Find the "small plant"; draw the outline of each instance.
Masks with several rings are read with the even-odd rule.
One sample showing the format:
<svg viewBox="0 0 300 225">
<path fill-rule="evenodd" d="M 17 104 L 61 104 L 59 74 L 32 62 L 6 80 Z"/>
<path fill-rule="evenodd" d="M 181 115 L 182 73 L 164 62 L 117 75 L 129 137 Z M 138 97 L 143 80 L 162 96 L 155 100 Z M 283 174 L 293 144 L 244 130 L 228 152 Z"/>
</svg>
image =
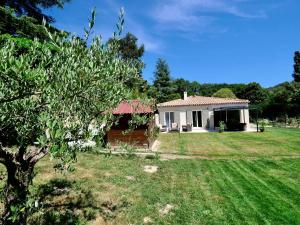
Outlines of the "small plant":
<svg viewBox="0 0 300 225">
<path fill-rule="evenodd" d="M 223 133 L 225 131 L 226 127 L 226 125 L 224 121 L 220 121 L 219 124 L 219 133 Z"/>
<path fill-rule="evenodd" d="M 269 121 L 267 119 L 263 119 L 259 121 L 260 129 L 259 127 L 260 131 L 260 132 L 264 132 L 265 130 L 265 126 L 269 124 Z"/>
<path fill-rule="evenodd" d="M 120 142 L 119 147 L 121 151 L 125 153 L 127 157 L 131 157 L 135 155 L 136 149 L 134 146 L 123 142 Z"/>
<path fill-rule="evenodd" d="M 156 139 L 159 135 L 160 131 L 160 127 L 156 126 L 155 126 L 153 130 L 153 138 Z"/>
<path fill-rule="evenodd" d="M 159 153 L 156 152 L 155 155 L 155 160 L 160 160 L 160 156 Z"/>
</svg>

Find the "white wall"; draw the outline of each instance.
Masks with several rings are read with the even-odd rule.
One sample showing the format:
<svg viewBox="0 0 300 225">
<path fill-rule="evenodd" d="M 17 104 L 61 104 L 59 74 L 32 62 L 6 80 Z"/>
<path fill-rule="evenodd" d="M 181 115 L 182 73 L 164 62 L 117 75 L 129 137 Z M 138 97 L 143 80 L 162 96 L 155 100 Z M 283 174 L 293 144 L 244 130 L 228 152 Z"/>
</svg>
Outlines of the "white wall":
<svg viewBox="0 0 300 225">
<path fill-rule="evenodd" d="M 165 112 L 174 112 L 174 122 L 178 124 L 180 127 L 180 131 L 182 127 L 182 125 L 186 125 L 187 123 L 192 124 L 192 111 L 202 111 L 202 124 L 203 128 L 208 129 L 214 129 L 214 113 L 213 109 L 219 108 L 230 107 L 248 107 L 248 106 L 247 102 L 243 104 L 230 104 L 214 105 L 192 106 L 187 106 L 165 107 L 158 107 L 159 115 L 159 121 L 161 125 L 166 125 L 165 118 Z M 240 110 L 240 116 L 241 122 L 244 122 L 244 113 L 245 115 L 245 123 L 249 124 L 249 111 L 250 110 L 246 109 L 244 110 Z M 186 113 L 186 121 L 182 121 L 180 118 L 180 114 L 183 118 L 183 113 Z"/>
</svg>

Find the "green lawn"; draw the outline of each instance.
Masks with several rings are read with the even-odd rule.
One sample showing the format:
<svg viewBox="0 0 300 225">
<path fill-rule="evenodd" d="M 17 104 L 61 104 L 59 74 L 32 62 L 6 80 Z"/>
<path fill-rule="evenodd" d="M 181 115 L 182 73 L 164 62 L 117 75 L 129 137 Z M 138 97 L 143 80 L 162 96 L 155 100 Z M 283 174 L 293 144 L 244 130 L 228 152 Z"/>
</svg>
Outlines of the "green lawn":
<svg viewBox="0 0 300 225">
<path fill-rule="evenodd" d="M 79 155 L 76 172 L 67 174 L 59 174 L 52 171 L 53 163 L 46 159 L 39 164 L 31 193 L 40 198 L 43 203 L 43 211 L 36 212 L 31 218 L 31 224 L 75 224 L 79 221 L 91 224 L 143 224 L 144 217 L 149 217 L 153 222 L 148 224 L 176 224 L 180 225 L 201 224 L 300 224 L 300 158 L 294 156 L 300 147 L 295 140 L 300 133 L 296 130 L 273 129 L 265 134 L 232 133 L 228 134 L 198 134 L 194 136 L 200 139 L 202 135 L 208 140 L 218 140 L 209 150 L 213 157 L 206 159 L 177 160 L 161 161 L 157 159 L 123 158 L 114 156 L 108 157 L 92 154 L 83 153 Z M 263 156 L 250 158 L 242 156 L 253 153 L 241 146 L 240 153 L 236 149 L 236 145 L 230 149 L 227 138 L 232 138 L 232 143 L 241 138 L 251 144 L 251 137 L 254 144 L 265 138 L 265 150 L 257 150 L 255 154 Z M 285 138 L 293 143 L 283 143 L 284 155 L 289 157 L 279 158 L 279 148 L 272 141 L 279 141 Z M 143 171 L 144 165 L 155 165 L 159 167 L 156 173 L 150 174 Z M 222 146 L 227 146 L 228 150 L 213 154 L 213 146 Z M 168 204 L 173 206 L 170 212 L 162 216 L 159 211 Z M 183 148 L 178 147 L 177 151 L 184 151 L 188 153 L 187 144 L 183 144 Z M 161 141 L 177 134 L 159 136 Z M 224 155 L 228 152 L 227 159 L 213 156 Z M 238 154 L 238 158 L 234 159 L 230 156 Z M 285 136 L 279 139 L 281 133 Z M 278 156 L 273 159 L 272 154 Z M 207 135 L 213 135 L 210 139 Z M 127 176 L 132 176 L 130 180 Z M 188 134 L 185 139 L 189 138 Z M 257 147 L 253 144 L 253 148 Z"/>
<path fill-rule="evenodd" d="M 185 154 L 207 156 L 246 156 L 253 157 L 276 156 L 291 156 L 293 155 L 300 156 L 300 129 L 294 129 L 272 128 L 263 133 L 250 132 L 246 133 L 245 132 L 211 133 L 173 133 L 161 134 L 158 139 L 159 143 L 158 150 L 160 152 L 168 153 Z"/>
</svg>

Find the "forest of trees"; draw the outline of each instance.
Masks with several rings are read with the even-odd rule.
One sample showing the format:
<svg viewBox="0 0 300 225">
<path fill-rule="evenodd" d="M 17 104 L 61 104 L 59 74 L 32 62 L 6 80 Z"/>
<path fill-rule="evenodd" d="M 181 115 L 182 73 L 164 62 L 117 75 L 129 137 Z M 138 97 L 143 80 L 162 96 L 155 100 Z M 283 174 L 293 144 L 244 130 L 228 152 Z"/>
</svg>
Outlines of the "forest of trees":
<svg viewBox="0 0 300 225">
<path fill-rule="evenodd" d="M 190 81 L 182 78 L 172 79 L 171 73 L 168 65 L 166 61 L 158 58 L 156 69 L 154 73 L 154 80 L 153 85 L 149 87 L 149 96 L 154 98 L 159 102 L 167 101 L 175 99 L 182 98 L 183 92 L 187 91 L 188 95 L 214 96 L 215 97 L 234 97 L 243 99 L 247 99 L 251 102 L 251 107 L 257 109 L 259 112 L 259 116 L 273 120 L 285 117 L 300 117 L 300 53 L 295 51 L 294 64 L 294 72 L 292 75 L 295 80 L 288 82 L 288 81 L 269 88 L 262 87 L 259 83 L 253 82 L 246 84 L 239 83 L 231 84 L 221 83 L 217 84 L 211 83 L 204 83 L 202 84 L 196 81 Z M 287 74 L 287 80 L 291 76 Z"/>
</svg>

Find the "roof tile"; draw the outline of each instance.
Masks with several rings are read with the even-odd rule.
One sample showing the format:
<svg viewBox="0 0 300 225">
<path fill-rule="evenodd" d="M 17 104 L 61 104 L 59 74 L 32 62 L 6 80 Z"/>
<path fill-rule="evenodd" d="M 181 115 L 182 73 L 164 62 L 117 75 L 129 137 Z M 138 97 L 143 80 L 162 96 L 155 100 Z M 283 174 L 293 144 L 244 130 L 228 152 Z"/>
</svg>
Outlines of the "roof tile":
<svg viewBox="0 0 300 225">
<path fill-rule="evenodd" d="M 206 105 L 213 105 L 232 104 L 242 104 L 249 103 L 249 101 L 244 99 L 240 99 L 222 98 L 213 97 L 195 96 L 188 96 L 186 100 L 180 99 L 173 100 L 171 101 L 158 104 L 156 105 L 159 107 L 186 106 Z"/>
<path fill-rule="evenodd" d="M 152 113 L 153 111 L 151 107 L 151 106 L 141 102 L 140 100 L 130 100 L 126 101 L 122 101 L 113 111 L 113 114 L 117 115 L 118 114 L 130 114 L 137 113 L 135 114 Z"/>
</svg>

